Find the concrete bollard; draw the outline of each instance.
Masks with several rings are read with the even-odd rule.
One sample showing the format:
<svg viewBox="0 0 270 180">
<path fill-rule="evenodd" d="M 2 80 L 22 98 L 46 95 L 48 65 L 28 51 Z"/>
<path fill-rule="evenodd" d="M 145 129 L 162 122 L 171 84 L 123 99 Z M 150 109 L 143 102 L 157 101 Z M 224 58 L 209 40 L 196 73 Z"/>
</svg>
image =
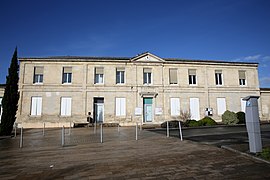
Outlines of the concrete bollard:
<svg viewBox="0 0 270 180">
<path fill-rule="evenodd" d="M 118 123 L 118 134 L 120 131 L 120 125 Z"/>
<path fill-rule="evenodd" d="M 21 127 L 20 141 L 20 148 L 24 147 L 23 146 L 23 127 Z"/>
<path fill-rule="evenodd" d="M 94 134 L 96 134 L 96 122 L 95 120 L 94 127 Z"/>
<path fill-rule="evenodd" d="M 181 141 L 183 141 L 182 132 L 181 126 L 181 122 L 179 120 L 179 133 Z"/>
<path fill-rule="evenodd" d="M 101 122 L 100 129 L 100 142 L 103 143 L 103 124 Z"/>
<path fill-rule="evenodd" d="M 140 131 L 142 131 L 142 120 L 140 123 Z"/>
<path fill-rule="evenodd" d="M 169 137 L 169 122 L 167 120 L 167 137 Z"/>
<path fill-rule="evenodd" d="M 65 144 L 65 129 L 63 125 L 62 130 L 62 134 L 61 138 L 62 136 L 61 140 L 62 148 Z"/>
<path fill-rule="evenodd" d="M 45 122 L 43 122 L 43 136 L 45 136 Z"/>
<path fill-rule="evenodd" d="M 16 129 L 17 130 L 16 124 L 14 124 L 14 135 L 15 139 L 17 135 Z"/>
<path fill-rule="evenodd" d="M 136 121 L 136 128 L 135 132 L 136 138 L 136 142 L 138 139 L 138 123 Z"/>
<path fill-rule="evenodd" d="M 70 121 L 69 128 L 69 135 L 71 135 L 71 123 Z"/>
</svg>

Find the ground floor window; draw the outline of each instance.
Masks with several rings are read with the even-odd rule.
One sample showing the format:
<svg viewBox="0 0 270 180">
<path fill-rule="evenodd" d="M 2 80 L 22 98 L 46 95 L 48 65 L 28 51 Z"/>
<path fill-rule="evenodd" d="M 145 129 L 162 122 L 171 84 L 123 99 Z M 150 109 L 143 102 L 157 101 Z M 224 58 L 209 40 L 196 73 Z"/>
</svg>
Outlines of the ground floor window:
<svg viewBox="0 0 270 180">
<path fill-rule="evenodd" d="M 71 106 L 72 98 L 70 97 L 62 97 L 61 100 L 61 110 L 60 115 L 63 116 L 71 116 Z"/>
<path fill-rule="evenodd" d="M 180 102 L 179 98 L 171 98 L 171 105 L 170 103 L 171 107 L 171 116 L 179 116 L 180 114 Z"/>
<path fill-rule="evenodd" d="M 241 111 L 244 112 L 245 112 L 246 106 L 246 101 L 243 100 L 243 98 L 241 98 Z"/>
<path fill-rule="evenodd" d="M 126 114 L 126 98 L 116 98 L 116 106 L 115 108 L 116 112 L 116 116 L 125 116 Z"/>
<path fill-rule="evenodd" d="M 217 111 L 218 115 L 222 115 L 226 110 L 226 99 L 224 98 L 217 98 Z"/>
<path fill-rule="evenodd" d="M 190 98 L 190 109 L 191 119 L 198 120 L 200 119 L 200 115 L 199 106 L 200 108 L 199 103 L 199 98 Z"/>
<path fill-rule="evenodd" d="M 31 113 L 29 113 L 33 116 L 40 116 L 42 112 L 42 97 L 32 97 L 31 100 Z"/>
</svg>

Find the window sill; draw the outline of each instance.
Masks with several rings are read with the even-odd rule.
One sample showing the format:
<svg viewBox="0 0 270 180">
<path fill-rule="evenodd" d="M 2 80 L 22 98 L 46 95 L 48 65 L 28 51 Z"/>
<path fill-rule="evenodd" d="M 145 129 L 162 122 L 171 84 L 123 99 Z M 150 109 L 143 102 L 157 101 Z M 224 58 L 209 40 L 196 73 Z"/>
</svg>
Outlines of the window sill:
<svg viewBox="0 0 270 180">
<path fill-rule="evenodd" d="M 193 87 L 195 86 L 198 86 L 198 84 L 190 84 L 188 85 Z"/>
<path fill-rule="evenodd" d="M 43 83 L 33 83 L 33 85 L 43 85 Z"/>
<path fill-rule="evenodd" d="M 62 85 L 72 85 L 72 83 L 62 83 Z"/>
</svg>

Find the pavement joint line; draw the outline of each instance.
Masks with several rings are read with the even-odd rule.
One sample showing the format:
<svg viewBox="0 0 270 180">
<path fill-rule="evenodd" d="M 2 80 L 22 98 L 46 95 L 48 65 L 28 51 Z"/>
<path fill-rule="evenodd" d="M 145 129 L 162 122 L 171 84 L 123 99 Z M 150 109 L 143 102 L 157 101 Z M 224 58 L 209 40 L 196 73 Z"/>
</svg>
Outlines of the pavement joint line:
<svg viewBox="0 0 270 180">
<path fill-rule="evenodd" d="M 254 156 L 251 155 L 237 150 L 229 147 L 225 145 L 221 146 L 222 149 L 225 149 L 232 152 L 241 154 L 242 155 L 243 155 L 256 160 L 269 164 L 270 164 L 270 162 L 261 158 Z"/>
</svg>

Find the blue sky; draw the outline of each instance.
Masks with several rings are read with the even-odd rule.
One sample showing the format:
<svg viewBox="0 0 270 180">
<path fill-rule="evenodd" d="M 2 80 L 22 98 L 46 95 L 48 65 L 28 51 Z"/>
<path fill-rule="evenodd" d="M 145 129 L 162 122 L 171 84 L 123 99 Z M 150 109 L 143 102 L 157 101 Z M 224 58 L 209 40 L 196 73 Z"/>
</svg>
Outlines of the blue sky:
<svg viewBox="0 0 270 180">
<path fill-rule="evenodd" d="M 5 78 L 14 49 L 18 46 L 18 57 L 78 55 L 76 56 L 117 56 L 132 57 L 140 53 L 147 51 L 164 58 L 177 58 L 257 62 L 259 62 L 260 87 L 270 87 L 270 0 L 264 0 L 139 0 L 76 0 L 72 1 L 48 0 L 0 0 L 0 83 L 5 83 Z"/>
</svg>

